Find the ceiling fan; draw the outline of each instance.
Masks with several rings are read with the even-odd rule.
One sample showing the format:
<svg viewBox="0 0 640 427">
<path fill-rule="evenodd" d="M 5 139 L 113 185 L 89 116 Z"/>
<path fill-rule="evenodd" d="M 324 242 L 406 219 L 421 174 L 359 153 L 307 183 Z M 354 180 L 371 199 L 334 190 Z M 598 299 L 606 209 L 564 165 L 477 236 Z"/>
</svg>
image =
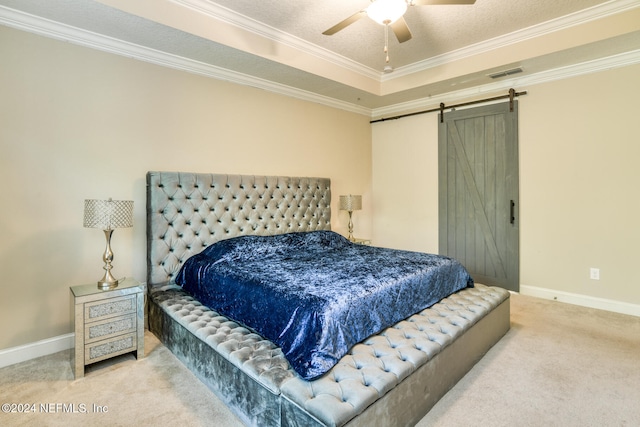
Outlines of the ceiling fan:
<svg viewBox="0 0 640 427">
<path fill-rule="evenodd" d="M 385 47 L 384 51 L 387 55 L 386 61 L 389 62 L 388 51 L 388 28 L 392 28 L 391 29 L 400 43 L 410 40 L 412 36 L 411 32 L 403 16 L 407 10 L 408 6 L 429 5 L 451 5 L 474 4 L 476 0 L 371 0 L 371 5 L 347 18 L 323 32 L 322 35 L 332 35 L 336 33 L 366 16 L 378 23 L 385 26 Z"/>
</svg>

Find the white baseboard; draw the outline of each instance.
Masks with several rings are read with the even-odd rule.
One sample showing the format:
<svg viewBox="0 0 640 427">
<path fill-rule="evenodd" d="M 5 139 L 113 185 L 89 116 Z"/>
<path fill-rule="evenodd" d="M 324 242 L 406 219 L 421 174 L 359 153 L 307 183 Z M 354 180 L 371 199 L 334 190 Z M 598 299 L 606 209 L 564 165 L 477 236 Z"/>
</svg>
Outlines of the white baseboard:
<svg viewBox="0 0 640 427">
<path fill-rule="evenodd" d="M 69 349 L 74 345 L 74 333 L 71 333 L 16 347 L 0 350 L 0 368 L 54 353 Z"/>
<path fill-rule="evenodd" d="M 525 285 L 520 285 L 520 294 L 525 295 L 563 302 L 586 307 L 610 311 L 629 315 L 640 316 L 640 305 L 613 300 L 588 296 L 549 289 Z"/>
</svg>

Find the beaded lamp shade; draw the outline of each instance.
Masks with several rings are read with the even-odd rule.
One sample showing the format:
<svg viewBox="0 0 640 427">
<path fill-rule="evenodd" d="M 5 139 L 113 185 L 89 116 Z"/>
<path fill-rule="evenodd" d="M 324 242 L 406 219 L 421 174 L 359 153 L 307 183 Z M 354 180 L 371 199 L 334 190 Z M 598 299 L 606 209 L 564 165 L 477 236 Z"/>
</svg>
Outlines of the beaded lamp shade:
<svg viewBox="0 0 640 427">
<path fill-rule="evenodd" d="M 339 209 L 342 210 L 351 211 L 362 210 L 362 195 L 341 195 L 339 199 Z"/>
<path fill-rule="evenodd" d="M 125 200 L 96 200 L 92 199 L 90 200 L 85 200 L 84 219 L 84 227 L 91 228 L 99 228 L 105 230 L 120 228 L 127 228 L 133 226 L 133 201 Z"/>
</svg>

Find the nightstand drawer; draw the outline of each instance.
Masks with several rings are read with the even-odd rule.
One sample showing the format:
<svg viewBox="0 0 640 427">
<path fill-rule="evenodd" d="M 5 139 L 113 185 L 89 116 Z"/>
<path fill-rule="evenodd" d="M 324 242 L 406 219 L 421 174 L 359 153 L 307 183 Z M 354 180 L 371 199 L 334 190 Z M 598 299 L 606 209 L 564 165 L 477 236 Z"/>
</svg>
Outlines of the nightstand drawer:
<svg viewBox="0 0 640 427">
<path fill-rule="evenodd" d="M 85 364 L 89 364 L 121 354 L 123 354 L 137 350 L 137 342 L 135 333 L 131 333 L 91 344 L 85 345 Z"/>
<path fill-rule="evenodd" d="M 90 323 L 85 325 L 85 343 L 88 344 L 98 340 L 100 340 L 123 334 L 136 332 L 137 323 L 136 322 L 136 313 L 132 314 Z"/>
<path fill-rule="evenodd" d="M 85 303 L 84 307 L 85 313 L 84 318 L 86 322 L 92 322 L 117 316 L 136 312 L 136 295 L 128 295 L 122 297 L 99 301 Z"/>
</svg>

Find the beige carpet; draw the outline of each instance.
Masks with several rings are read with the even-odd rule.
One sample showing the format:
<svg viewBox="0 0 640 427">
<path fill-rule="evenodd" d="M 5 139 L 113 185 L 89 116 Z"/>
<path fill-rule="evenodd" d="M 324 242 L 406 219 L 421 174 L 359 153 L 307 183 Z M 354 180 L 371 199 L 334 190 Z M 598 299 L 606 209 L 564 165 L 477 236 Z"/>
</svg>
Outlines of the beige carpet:
<svg viewBox="0 0 640 427">
<path fill-rule="evenodd" d="M 518 295 L 511 295 L 512 330 L 420 421 L 419 426 L 640 426 L 640 318 L 585 308 Z M 0 426 L 237 426 L 240 422 L 148 331 L 145 337 L 147 357 L 139 361 L 129 355 L 88 367 L 86 377 L 73 381 L 67 351 L 0 369 L 0 403 L 17 404 L 13 409 L 30 409 L 30 413 L 0 413 Z"/>
</svg>

